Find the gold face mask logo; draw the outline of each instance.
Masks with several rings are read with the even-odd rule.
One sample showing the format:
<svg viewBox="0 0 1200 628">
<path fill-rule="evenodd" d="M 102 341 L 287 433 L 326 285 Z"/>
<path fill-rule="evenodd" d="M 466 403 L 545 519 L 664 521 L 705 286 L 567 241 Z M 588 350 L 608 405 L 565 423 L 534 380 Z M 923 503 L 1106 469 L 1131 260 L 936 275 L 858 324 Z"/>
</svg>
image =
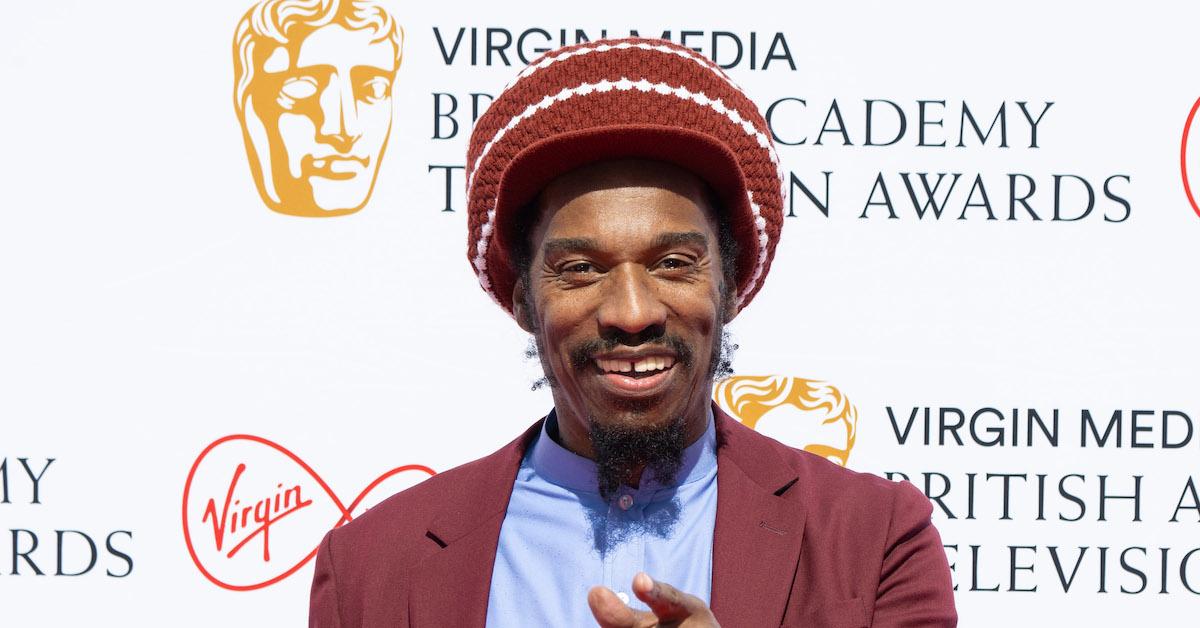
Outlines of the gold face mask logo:
<svg viewBox="0 0 1200 628">
<path fill-rule="evenodd" d="M 836 387 L 821 381 L 785 376 L 734 376 L 718 383 L 714 390 L 714 399 L 722 409 L 747 426 L 787 444 L 824 457 L 845 467 L 855 442 L 858 416 L 857 410 Z"/>
<path fill-rule="evenodd" d="M 338 216 L 361 210 L 370 197 L 391 130 L 393 86 L 402 58 L 403 30 L 383 8 L 368 0 L 264 0 L 254 5 L 238 23 L 234 40 L 235 107 L 242 129 L 249 162 L 261 199 L 274 211 L 297 216 Z"/>
</svg>

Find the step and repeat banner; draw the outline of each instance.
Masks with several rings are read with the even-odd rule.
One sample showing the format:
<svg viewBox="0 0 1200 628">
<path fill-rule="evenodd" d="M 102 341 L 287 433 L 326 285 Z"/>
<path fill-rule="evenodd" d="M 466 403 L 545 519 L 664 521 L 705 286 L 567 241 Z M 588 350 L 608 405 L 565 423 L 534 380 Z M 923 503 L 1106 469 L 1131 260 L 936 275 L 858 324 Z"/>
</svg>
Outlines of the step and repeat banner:
<svg viewBox="0 0 1200 628">
<path fill-rule="evenodd" d="M 715 386 L 714 398 L 747 426 L 851 468 L 911 482 L 929 495 L 952 569 L 963 626 L 1188 624 L 1200 606 L 1200 134 L 1193 126 L 1200 97 L 1195 5 L 1109 3 L 1061 7 L 1026 1 L 970 7 L 955 3 L 604 3 L 410 3 L 397 0 L 225 0 L 197 3 L 59 1 L 8 4 L 0 17 L 0 604 L 6 626 L 304 626 L 314 551 L 323 534 L 397 491 L 501 447 L 551 407 L 526 335 L 482 293 L 465 257 L 464 152 L 473 123 L 520 68 L 556 45 L 635 34 L 677 41 L 714 59 L 756 100 L 768 120 L 785 169 L 787 220 L 772 273 L 756 302 L 732 324 L 736 376 Z"/>
</svg>

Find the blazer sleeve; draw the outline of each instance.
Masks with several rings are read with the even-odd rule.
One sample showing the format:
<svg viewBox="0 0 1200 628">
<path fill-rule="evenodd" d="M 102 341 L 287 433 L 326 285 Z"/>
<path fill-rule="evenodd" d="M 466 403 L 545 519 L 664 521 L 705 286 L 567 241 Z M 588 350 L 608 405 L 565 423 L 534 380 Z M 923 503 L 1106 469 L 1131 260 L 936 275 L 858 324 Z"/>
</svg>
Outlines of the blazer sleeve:
<svg viewBox="0 0 1200 628">
<path fill-rule="evenodd" d="M 316 559 L 316 565 L 310 595 L 309 622 L 309 628 L 341 628 L 340 612 L 336 576 L 333 563 L 331 537 L 333 532 L 331 529 L 325 536 L 319 547 Z"/>
<path fill-rule="evenodd" d="M 951 574 L 940 536 L 931 521 L 932 506 L 928 499 L 910 483 L 902 482 L 897 485 L 887 536 L 872 624 L 873 628 L 954 628 L 957 624 Z"/>
</svg>

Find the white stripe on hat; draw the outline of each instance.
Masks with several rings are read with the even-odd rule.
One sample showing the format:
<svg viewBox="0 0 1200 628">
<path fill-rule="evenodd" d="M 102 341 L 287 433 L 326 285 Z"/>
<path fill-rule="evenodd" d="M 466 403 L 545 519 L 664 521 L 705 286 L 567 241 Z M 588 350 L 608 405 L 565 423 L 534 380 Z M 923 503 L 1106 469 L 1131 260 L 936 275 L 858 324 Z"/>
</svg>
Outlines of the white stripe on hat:
<svg viewBox="0 0 1200 628">
<path fill-rule="evenodd" d="M 612 50 L 624 50 L 634 48 L 674 55 L 691 61 L 708 70 L 739 92 L 745 91 L 735 82 L 714 62 L 689 48 L 680 49 L 671 46 L 629 42 L 625 41 L 614 44 L 606 43 L 597 43 L 589 46 L 585 45 L 556 55 L 552 52 L 524 68 L 516 77 L 505 86 L 501 93 L 506 92 L 523 79 L 555 63 L 575 57 L 597 52 L 603 53 Z M 473 165 L 469 163 L 467 193 L 469 199 L 475 172 L 482 157 L 482 153 Z M 765 145 L 760 139 L 760 144 L 770 151 L 772 161 L 776 166 L 780 163 L 772 140 L 763 136 L 766 140 Z M 724 113 L 723 104 L 718 100 L 718 113 Z M 499 139 L 503 134 L 503 129 L 488 145 Z M 496 103 L 499 99 L 495 99 L 489 104 L 489 108 Z M 780 172 L 779 178 L 782 187 L 783 178 Z M 746 124 L 753 124 L 746 120 Z"/>
<path fill-rule="evenodd" d="M 766 232 L 766 220 L 761 214 L 761 208 L 754 200 L 753 191 L 747 191 L 747 196 L 754 218 L 754 222 L 758 236 L 758 256 L 752 276 L 745 289 L 738 297 L 737 308 L 741 309 L 763 272 L 768 253 L 769 238 Z"/>
</svg>

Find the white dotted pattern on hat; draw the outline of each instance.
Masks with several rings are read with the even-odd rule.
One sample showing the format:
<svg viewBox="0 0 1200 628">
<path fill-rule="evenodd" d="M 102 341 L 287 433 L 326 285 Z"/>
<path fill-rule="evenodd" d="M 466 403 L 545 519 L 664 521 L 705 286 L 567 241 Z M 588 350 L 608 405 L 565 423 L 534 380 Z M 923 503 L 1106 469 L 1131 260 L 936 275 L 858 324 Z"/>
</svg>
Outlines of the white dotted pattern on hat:
<svg viewBox="0 0 1200 628">
<path fill-rule="evenodd" d="M 679 49 L 671 46 L 629 42 L 621 42 L 616 44 L 599 43 L 591 46 L 584 46 L 558 54 L 548 53 L 522 70 L 501 92 L 506 92 L 523 79 L 560 61 L 597 52 L 601 53 L 616 50 L 638 49 L 674 55 L 691 61 L 710 71 L 739 92 L 743 92 L 742 88 L 736 83 L 714 62 L 690 49 Z M 490 145 L 503 136 L 503 129 L 488 144 L 473 164 L 468 164 L 467 181 L 467 196 L 469 199 L 476 171 Z M 768 140 L 767 148 L 770 152 L 772 162 L 776 165 L 778 171 L 779 160 L 773 141 Z M 781 189 L 783 185 L 783 172 L 778 172 Z M 489 108 L 500 99 L 495 99 L 489 104 Z"/>
</svg>

